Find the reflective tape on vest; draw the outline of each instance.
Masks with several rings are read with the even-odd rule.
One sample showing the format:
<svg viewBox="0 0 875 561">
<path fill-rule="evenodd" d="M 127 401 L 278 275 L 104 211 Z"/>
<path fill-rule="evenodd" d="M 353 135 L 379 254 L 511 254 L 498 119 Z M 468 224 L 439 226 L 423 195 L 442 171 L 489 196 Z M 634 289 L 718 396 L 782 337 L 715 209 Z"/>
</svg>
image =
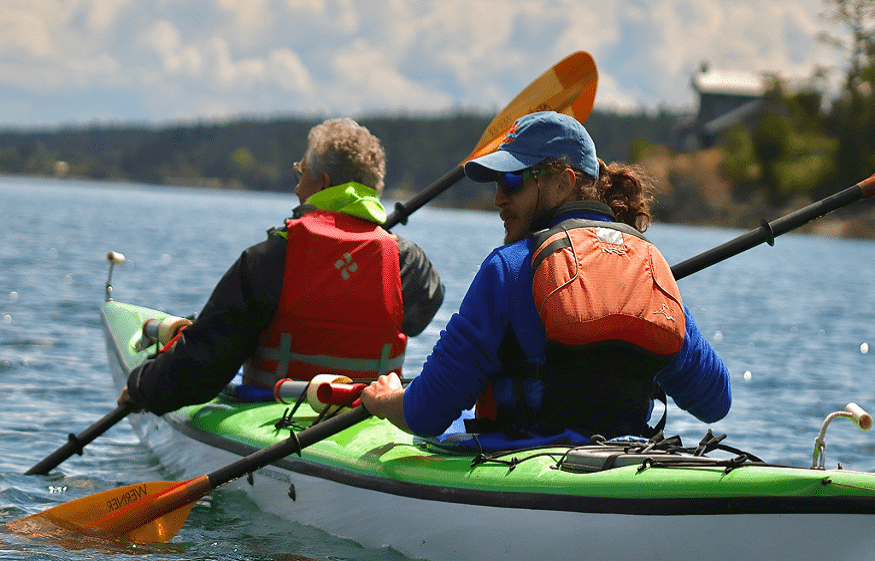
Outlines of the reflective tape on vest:
<svg viewBox="0 0 875 561">
<path fill-rule="evenodd" d="M 287 334 L 283 334 L 280 348 L 266 347 L 258 347 L 254 356 L 278 362 L 276 372 L 268 372 L 254 368 L 249 360 L 244 367 L 244 377 L 247 383 L 255 383 L 269 388 L 276 380 L 295 374 L 295 363 L 318 367 L 328 373 L 341 371 L 345 372 L 367 374 L 373 378 L 393 371 L 400 372 L 403 366 L 404 354 L 391 358 L 392 344 L 385 344 L 380 359 L 367 359 L 340 357 L 327 355 L 308 355 L 292 352 L 290 347 L 291 337 Z"/>
<path fill-rule="evenodd" d="M 349 358 L 326 355 L 308 355 L 291 352 L 291 336 L 284 333 L 281 337 L 281 348 L 259 347 L 256 352 L 257 356 L 278 362 L 277 374 L 284 374 L 288 369 L 291 362 L 298 362 L 323 367 L 330 370 L 337 370 L 371 372 L 381 375 L 394 370 L 399 369 L 403 366 L 404 354 L 390 359 L 392 344 L 385 344 L 380 359 Z"/>
</svg>

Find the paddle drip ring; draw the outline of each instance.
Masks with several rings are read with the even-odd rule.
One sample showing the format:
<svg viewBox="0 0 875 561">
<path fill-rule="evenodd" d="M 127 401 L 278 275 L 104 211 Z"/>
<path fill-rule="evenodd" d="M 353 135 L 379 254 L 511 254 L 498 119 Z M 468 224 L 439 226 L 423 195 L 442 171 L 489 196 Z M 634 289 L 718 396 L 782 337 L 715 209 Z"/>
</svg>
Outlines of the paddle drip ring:
<svg viewBox="0 0 875 561">
<path fill-rule="evenodd" d="M 294 430 L 291 430 L 289 438 L 295 441 L 296 447 L 295 454 L 296 452 L 300 459 L 302 456 L 302 446 L 297 434 Z"/>
<path fill-rule="evenodd" d="M 73 446 L 73 450 L 77 455 L 82 456 L 84 452 L 83 446 L 88 443 L 84 443 L 80 440 L 78 438 L 74 433 L 68 433 L 68 440 Z"/>
<path fill-rule="evenodd" d="M 775 240 L 775 234 L 772 227 L 770 223 L 764 219 L 761 219 L 760 223 L 760 227 L 764 229 L 767 236 L 765 240 L 769 246 L 774 246 Z"/>
</svg>

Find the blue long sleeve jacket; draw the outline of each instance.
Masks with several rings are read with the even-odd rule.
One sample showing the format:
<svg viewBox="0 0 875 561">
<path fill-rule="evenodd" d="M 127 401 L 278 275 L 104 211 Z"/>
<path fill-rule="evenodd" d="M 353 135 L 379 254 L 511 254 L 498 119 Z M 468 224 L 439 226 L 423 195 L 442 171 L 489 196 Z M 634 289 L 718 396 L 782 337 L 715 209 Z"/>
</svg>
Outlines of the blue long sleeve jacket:
<svg viewBox="0 0 875 561">
<path fill-rule="evenodd" d="M 463 411 L 472 408 L 488 383 L 501 375 L 503 366 L 499 358 L 499 347 L 508 330 L 512 328 L 528 361 L 542 366 L 546 361 L 547 343 L 544 325 L 538 316 L 532 293 L 533 274 L 529 265 L 532 249 L 530 239 L 526 239 L 494 249 L 480 267 L 457 313 L 453 315 L 425 363 L 422 371 L 407 387 L 403 403 L 405 420 L 414 433 L 424 436 L 439 436 Z M 686 329 L 684 344 L 671 363 L 658 373 L 656 379 L 677 405 L 707 423 L 718 421 L 728 413 L 731 403 L 729 374 L 725 365 L 697 327 L 688 308 L 684 306 Z M 572 215 L 564 214 L 561 219 L 576 217 L 594 220 L 606 220 L 602 215 L 577 211 Z"/>
</svg>

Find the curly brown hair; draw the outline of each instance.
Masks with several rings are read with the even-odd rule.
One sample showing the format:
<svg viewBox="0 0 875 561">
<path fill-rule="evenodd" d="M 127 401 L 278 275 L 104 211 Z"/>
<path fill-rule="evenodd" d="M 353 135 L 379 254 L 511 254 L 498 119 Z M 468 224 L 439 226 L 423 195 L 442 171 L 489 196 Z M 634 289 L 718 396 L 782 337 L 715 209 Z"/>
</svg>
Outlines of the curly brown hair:
<svg viewBox="0 0 875 561">
<path fill-rule="evenodd" d="M 644 233 L 652 222 L 651 206 L 654 202 L 655 183 L 640 167 L 613 162 L 609 166 L 599 158 L 599 177 L 595 179 L 561 160 L 549 160 L 543 165 L 560 171 L 566 168 L 571 168 L 577 177 L 576 189 L 577 189 L 576 199 L 582 201 L 597 201 L 608 205 L 613 211 L 617 220 L 633 227 Z"/>
<path fill-rule="evenodd" d="M 311 129 L 308 138 L 308 147 L 305 158 L 312 175 L 318 175 L 325 171 L 330 175 L 332 185 L 339 185 L 354 181 L 372 188 L 381 194 L 384 184 L 385 164 L 385 153 L 379 140 L 364 127 L 348 117 L 327 120 Z"/>
</svg>

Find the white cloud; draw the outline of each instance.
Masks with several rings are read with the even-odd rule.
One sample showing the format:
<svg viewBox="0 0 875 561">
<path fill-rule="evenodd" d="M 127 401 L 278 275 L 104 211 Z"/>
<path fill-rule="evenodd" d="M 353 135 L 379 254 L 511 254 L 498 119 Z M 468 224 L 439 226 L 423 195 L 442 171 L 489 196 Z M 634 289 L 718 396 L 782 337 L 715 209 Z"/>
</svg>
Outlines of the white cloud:
<svg viewBox="0 0 875 561">
<path fill-rule="evenodd" d="M 0 107 L 0 124 L 54 123 L 62 110 L 85 121 L 109 114 L 117 121 L 212 118 L 269 112 L 326 113 L 438 110 L 461 107 L 493 110 L 503 106 L 541 73 L 574 50 L 588 50 L 599 66 L 600 83 L 596 106 L 626 111 L 647 107 L 689 107 L 695 100 L 689 86 L 690 75 L 703 59 L 727 71 L 770 71 L 793 77 L 809 75 L 815 65 L 841 64 L 841 55 L 816 42 L 816 33 L 826 30 L 841 34 L 844 30 L 819 18 L 824 0 L 650 0 L 324 0 L 28 0 L 5 0 L 0 15 L 0 81 L 5 107 L 24 104 L 34 109 L 21 114 Z M 41 102 L 28 99 L 38 91 Z"/>
<path fill-rule="evenodd" d="M 54 2 L 38 2 L 33 4 L 17 1 L 0 9 L 0 54 L 7 56 L 12 53 L 20 52 L 37 57 L 48 57 L 54 54 L 52 15 L 56 14 Z"/>
<path fill-rule="evenodd" d="M 211 39 L 209 46 L 209 52 L 211 68 L 210 75 L 221 88 L 229 89 L 236 88 L 245 89 L 251 87 L 254 82 L 259 82 L 263 80 L 267 66 L 263 58 L 254 57 L 235 59 L 226 38 L 216 36 Z"/>
<path fill-rule="evenodd" d="M 625 90 L 619 86 L 613 76 L 609 74 L 601 74 L 599 78 L 597 92 L 597 97 L 594 107 L 601 110 L 614 111 L 623 114 L 628 114 L 635 113 L 646 107 L 646 103 L 637 92 Z"/>
<path fill-rule="evenodd" d="M 601 5 L 596 4 L 575 2 L 565 8 L 567 16 L 568 26 L 560 32 L 552 52 L 554 58 L 560 58 L 565 54 L 579 50 L 585 50 L 592 53 L 598 52 L 625 39 L 622 34 L 617 21 L 618 10 L 603 9 Z"/>
<path fill-rule="evenodd" d="M 120 66 L 113 57 L 105 53 L 98 53 L 93 56 L 69 60 L 67 71 L 67 86 L 71 83 L 84 87 L 90 86 L 96 83 L 108 85 L 117 84 L 123 76 Z"/>
<path fill-rule="evenodd" d="M 411 109 L 416 108 L 430 110 L 445 107 L 453 101 L 447 96 L 434 91 L 406 77 L 398 71 L 395 60 L 380 50 L 374 48 L 365 41 L 361 40 L 354 43 L 347 49 L 336 54 L 332 62 L 332 66 L 336 73 L 336 83 L 339 90 L 343 93 L 342 97 L 351 101 L 350 109 L 361 111 L 369 106 L 384 109 Z M 415 101 L 415 108 L 410 104 Z"/>
<path fill-rule="evenodd" d="M 217 7 L 233 15 L 234 25 L 245 30 L 253 30 L 261 29 L 266 23 L 269 16 L 269 0 L 216 0 Z"/>
<path fill-rule="evenodd" d="M 311 10 L 315 12 L 322 12 L 325 10 L 326 0 L 285 0 L 285 5 L 292 11 L 298 11 Z"/>
<path fill-rule="evenodd" d="M 120 11 L 124 8 L 129 6 L 134 8 L 132 0 L 93 0 L 92 8 L 89 15 L 89 22 L 94 30 L 104 30 L 113 26 L 116 22 Z"/>
<path fill-rule="evenodd" d="M 160 20 L 153 23 L 141 36 L 139 41 L 144 49 L 153 51 L 160 61 L 160 68 L 153 68 L 147 63 L 140 63 L 140 68 L 145 70 L 145 74 L 153 76 L 148 82 L 155 86 L 159 86 L 162 81 L 182 79 L 201 79 L 205 72 L 205 62 L 203 53 L 194 45 L 188 45 L 183 42 L 183 36 L 179 29 L 171 22 L 166 20 Z"/>
<path fill-rule="evenodd" d="M 274 51 L 270 55 L 270 60 L 268 68 L 273 79 L 284 89 L 291 92 L 299 92 L 305 95 L 313 95 L 313 81 L 307 68 L 298 55 L 292 51 L 287 49 L 279 49 Z"/>
</svg>

